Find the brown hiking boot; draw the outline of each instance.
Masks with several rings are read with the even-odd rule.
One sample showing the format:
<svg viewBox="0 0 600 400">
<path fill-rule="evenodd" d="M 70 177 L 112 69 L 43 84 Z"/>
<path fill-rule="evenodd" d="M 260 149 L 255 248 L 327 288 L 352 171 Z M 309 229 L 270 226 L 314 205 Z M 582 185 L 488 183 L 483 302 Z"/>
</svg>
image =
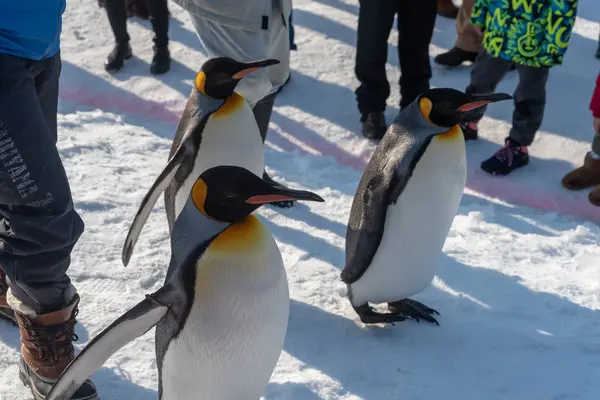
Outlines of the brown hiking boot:
<svg viewBox="0 0 600 400">
<path fill-rule="evenodd" d="M 20 331 L 22 345 L 19 375 L 22 382 L 30 387 L 36 400 L 44 400 L 54 383 L 74 357 L 74 349 L 72 342 L 78 339 L 74 331 L 78 309 L 79 297 L 76 293 L 70 304 L 61 310 L 29 318 L 18 311 L 15 313 Z M 96 389 L 88 379 L 71 398 L 79 400 L 98 400 Z"/>
<path fill-rule="evenodd" d="M 8 305 L 7 300 L 8 285 L 7 285 L 4 271 L 0 268 L 0 318 L 8 320 L 16 324 L 16 321 L 14 313 L 10 306 Z"/>
<path fill-rule="evenodd" d="M 600 160 L 592 158 L 590 153 L 585 155 L 584 165 L 570 172 L 564 176 L 562 183 L 564 187 L 570 190 L 582 190 L 596 185 L 600 185 Z"/>
<path fill-rule="evenodd" d="M 452 0 L 437 0 L 438 15 L 452 19 L 456 19 L 458 14 L 459 9 L 453 4 Z"/>
</svg>

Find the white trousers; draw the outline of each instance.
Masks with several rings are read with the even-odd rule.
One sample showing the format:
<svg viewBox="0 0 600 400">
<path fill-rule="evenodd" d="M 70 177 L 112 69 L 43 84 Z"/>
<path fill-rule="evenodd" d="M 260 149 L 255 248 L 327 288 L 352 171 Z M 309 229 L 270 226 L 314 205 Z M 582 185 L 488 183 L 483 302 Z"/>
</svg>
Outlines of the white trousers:
<svg viewBox="0 0 600 400">
<path fill-rule="evenodd" d="M 272 13 L 269 19 L 269 25 L 267 30 L 253 31 L 235 28 L 212 21 L 189 13 L 190 17 L 201 43 L 204 47 L 210 58 L 219 57 L 228 57 L 241 62 L 248 62 L 271 58 L 279 60 L 280 64 L 258 70 L 243 78 L 236 89 L 252 106 L 266 96 L 275 92 L 284 84 L 290 74 L 289 59 L 290 52 L 288 27 L 289 19 L 289 12 L 282 11 L 278 1 L 273 1 Z"/>
</svg>

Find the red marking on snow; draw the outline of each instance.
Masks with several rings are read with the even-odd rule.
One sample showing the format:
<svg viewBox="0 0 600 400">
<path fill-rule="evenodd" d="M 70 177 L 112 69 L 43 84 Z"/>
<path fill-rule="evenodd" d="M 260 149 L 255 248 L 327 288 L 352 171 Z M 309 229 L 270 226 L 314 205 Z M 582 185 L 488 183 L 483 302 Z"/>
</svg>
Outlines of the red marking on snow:
<svg viewBox="0 0 600 400">
<path fill-rule="evenodd" d="M 529 188 L 523 187 L 523 183 L 509 178 L 484 176 L 480 171 L 469 171 L 466 188 L 488 197 L 499 199 L 508 203 L 534 208 L 540 210 L 579 217 L 583 219 L 600 223 L 600 208 L 594 206 L 587 202 L 586 196 L 579 196 L 566 191 L 561 186 L 559 195 L 552 196 L 548 193 L 535 192 Z M 132 114 L 146 118 L 178 124 L 181 112 L 171 111 L 165 107 L 165 103 L 142 99 L 132 94 L 118 95 L 107 93 L 100 94 L 87 91 L 86 88 L 61 88 L 60 98 L 68 101 L 117 113 Z M 300 150 L 301 153 L 333 157 L 340 164 L 360 171 L 364 170 L 371 153 L 357 155 L 348 152 L 335 144 L 320 136 L 293 132 L 283 134 L 271 129 L 268 141 L 287 151 Z M 560 185 L 558 176 L 556 185 Z"/>
</svg>

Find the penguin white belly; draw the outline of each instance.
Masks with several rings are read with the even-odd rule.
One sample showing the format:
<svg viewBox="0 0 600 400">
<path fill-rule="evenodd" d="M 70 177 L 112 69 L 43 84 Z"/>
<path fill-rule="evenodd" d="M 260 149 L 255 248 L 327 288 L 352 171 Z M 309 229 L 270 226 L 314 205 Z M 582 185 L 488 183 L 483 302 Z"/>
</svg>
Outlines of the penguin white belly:
<svg viewBox="0 0 600 400">
<path fill-rule="evenodd" d="M 198 176 L 206 170 L 216 166 L 225 165 L 239 166 L 247 169 L 261 178 L 264 170 L 264 146 L 252 110 L 248 104 L 242 97 L 238 96 L 229 101 L 238 103 L 224 105 L 221 110 L 211 116 L 207 122 L 202 133 L 202 140 L 194 164 L 192 171 L 185 180 L 177 192 L 175 202 L 175 215 L 178 216 L 186 202 L 192 187 Z"/>
<path fill-rule="evenodd" d="M 466 181 L 466 156 L 464 140 L 462 134 L 449 137 L 439 136 L 434 138 L 415 167 L 412 175 L 396 203 L 388 206 L 383 237 L 371 264 L 359 280 L 351 285 L 352 303 L 357 306 L 367 302 L 380 303 L 401 300 L 420 292 L 430 284 L 434 276 L 442 249 L 461 201 Z"/>
<path fill-rule="evenodd" d="M 194 303 L 183 328 L 178 337 L 171 342 L 165 354 L 162 372 L 163 400 L 257 400 L 263 395 L 281 353 L 287 329 L 289 310 L 289 296 L 287 279 L 281 255 L 274 239 L 268 231 L 254 216 L 252 222 L 260 232 L 260 240 L 251 239 L 236 245 L 236 236 L 228 242 L 219 236 L 220 243 L 213 243 L 198 263 Z"/>
</svg>

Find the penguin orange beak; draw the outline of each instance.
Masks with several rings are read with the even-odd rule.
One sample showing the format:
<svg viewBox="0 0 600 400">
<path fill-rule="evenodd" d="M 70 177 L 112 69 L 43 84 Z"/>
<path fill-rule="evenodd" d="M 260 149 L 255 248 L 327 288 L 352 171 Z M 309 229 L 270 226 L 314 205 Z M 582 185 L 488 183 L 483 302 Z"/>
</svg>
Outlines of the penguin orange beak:
<svg viewBox="0 0 600 400">
<path fill-rule="evenodd" d="M 292 201 L 296 200 L 303 201 L 309 201 L 324 202 L 324 199 L 314 193 L 307 191 L 294 190 L 285 188 L 281 189 L 277 188 L 273 188 L 275 192 L 268 194 L 257 195 L 250 197 L 245 201 L 249 204 L 253 204 L 257 205 L 283 201 Z"/>
<path fill-rule="evenodd" d="M 237 80 L 241 79 L 246 76 L 257 70 L 268 66 L 275 65 L 280 63 L 280 61 L 275 59 L 267 59 L 264 60 L 248 63 L 245 64 L 246 68 L 239 71 L 231 77 Z"/>
<path fill-rule="evenodd" d="M 468 100 L 473 100 L 466 103 L 457 108 L 457 112 L 468 112 L 475 109 L 479 108 L 491 103 L 501 101 L 512 99 L 512 96 L 504 93 L 494 93 L 492 94 L 483 94 L 479 95 L 471 94 L 468 95 Z"/>
</svg>

